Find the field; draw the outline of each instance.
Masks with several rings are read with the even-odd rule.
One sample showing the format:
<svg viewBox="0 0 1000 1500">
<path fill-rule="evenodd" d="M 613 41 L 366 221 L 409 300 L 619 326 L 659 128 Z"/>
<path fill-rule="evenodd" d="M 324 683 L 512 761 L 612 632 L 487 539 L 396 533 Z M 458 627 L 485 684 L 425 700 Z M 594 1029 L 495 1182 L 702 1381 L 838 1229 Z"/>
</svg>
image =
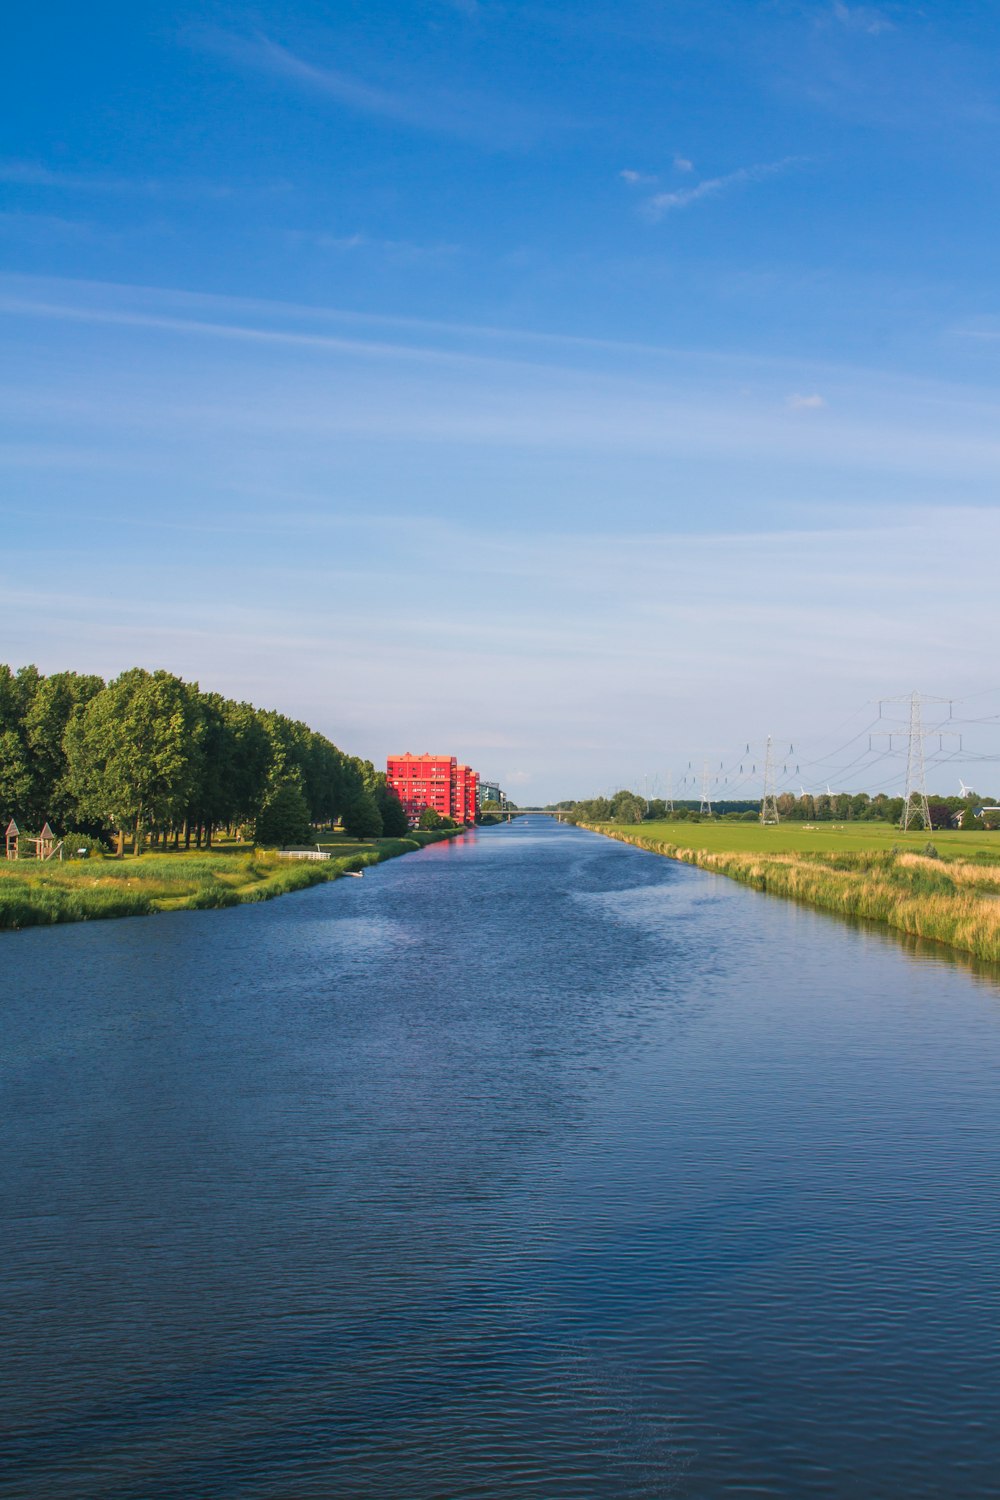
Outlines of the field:
<svg viewBox="0 0 1000 1500">
<path fill-rule="evenodd" d="M 447 835 L 419 833 L 405 839 L 380 839 L 361 843 L 332 834 L 325 837 L 332 856 L 328 861 L 285 860 L 273 852 L 244 848 L 143 855 L 121 859 L 103 858 L 66 862 L 0 861 L 0 929 L 16 929 L 36 925 L 149 914 L 169 910 L 218 908 L 268 899 L 340 877 L 346 873 L 414 850 Z"/>
<path fill-rule="evenodd" d="M 685 821 L 619 825 L 594 825 L 594 831 L 731 878 L 760 890 L 806 902 L 845 915 L 878 921 L 913 936 L 935 941 L 993 963 L 1000 963 L 1000 833 L 948 831 L 903 833 L 890 825 L 870 823 L 808 825 L 788 822 L 771 828 L 755 824 L 696 823 Z"/>
<path fill-rule="evenodd" d="M 966 832 L 959 830 L 911 830 L 904 833 L 895 825 L 880 822 L 808 823 L 789 821 L 767 827 L 758 823 L 684 822 L 645 822 L 640 825 L 623 826 L 626 832 L 691 848 L 713 851 L 766 853 L 833 853 L 849 851 L 886 851 L 897 848 L 920 853 L 930 841 L 944 858 L 992 855 L 1000 862 L 1000 831 Z"/>
</svg>

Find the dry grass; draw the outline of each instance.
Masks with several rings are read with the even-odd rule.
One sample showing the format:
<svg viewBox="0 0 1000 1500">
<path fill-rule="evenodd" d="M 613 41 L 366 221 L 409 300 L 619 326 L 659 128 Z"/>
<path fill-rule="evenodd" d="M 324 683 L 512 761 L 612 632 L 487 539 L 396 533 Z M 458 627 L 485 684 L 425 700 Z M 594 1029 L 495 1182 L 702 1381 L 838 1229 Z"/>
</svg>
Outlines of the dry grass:
<svg viewBox="0 0 1000 1500">
<path fill-rule="evenodd" d="M 1000 865 L 929 857 L 910 852 L 886 850 L 801 853 L 728 851 L 688 847 L 602 824 L 594 831 L 740 881 L 757 889 L 802 901 L 843 915 L 875 920 L 908 934 L 945 944 L 991 962 L 1000 962 Z"/>
</svg>

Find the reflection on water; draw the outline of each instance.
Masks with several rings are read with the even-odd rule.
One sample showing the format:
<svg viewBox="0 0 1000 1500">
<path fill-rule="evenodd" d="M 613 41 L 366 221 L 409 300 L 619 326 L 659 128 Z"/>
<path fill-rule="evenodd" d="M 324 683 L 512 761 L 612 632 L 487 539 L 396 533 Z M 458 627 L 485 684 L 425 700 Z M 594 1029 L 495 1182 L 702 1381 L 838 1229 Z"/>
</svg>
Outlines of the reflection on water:
<svg viewBox="0 0 1000 1500">
<path fill-rule="evenodd" d="M 485 831 L 271 905 L 25 933 L 6 940 L 2 1285 L 6 1312 L 0 1399 L 3 1497 L 142 1497 L 631 1497 L 747 1495 L 980 1496 L 1000 1493 L 997 1435 L 1000 1007 L 988 973 L 975 982 L 938 947 L 931 962 L 887 937 L 538 817 Z"/>
</svg>

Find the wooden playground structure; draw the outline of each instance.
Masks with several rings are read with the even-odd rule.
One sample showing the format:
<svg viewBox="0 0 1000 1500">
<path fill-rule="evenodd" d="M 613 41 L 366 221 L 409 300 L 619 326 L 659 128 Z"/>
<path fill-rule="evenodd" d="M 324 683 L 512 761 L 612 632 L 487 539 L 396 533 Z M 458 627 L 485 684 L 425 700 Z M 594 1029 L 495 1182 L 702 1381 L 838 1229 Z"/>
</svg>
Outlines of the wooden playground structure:
<svg viewBox="0 0 1000 1500">
<path fill-rule="evenodd" d="M 23 834 L 12 816 L 5 830 L 5 850 L 7 860 L 17 860 L 21 858 L 33 858 L 37 861 L 46 861 L 56 857 L 61 861 L 63 857 L 64 841 L 56 837 L 47 820 L 45 822 L 40 833 L 36 835 Z M 20 852 L 20 842 L 22 838 L 34 846 L 33 856 L 29 854 L 22 856 Z"/>
</svg>

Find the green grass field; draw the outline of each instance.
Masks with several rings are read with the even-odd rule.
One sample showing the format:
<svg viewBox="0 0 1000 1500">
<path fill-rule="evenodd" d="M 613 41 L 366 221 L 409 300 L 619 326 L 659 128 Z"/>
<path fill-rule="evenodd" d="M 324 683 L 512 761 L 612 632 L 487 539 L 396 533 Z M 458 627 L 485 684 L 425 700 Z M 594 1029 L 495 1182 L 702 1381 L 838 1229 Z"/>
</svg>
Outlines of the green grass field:
<svg viewBox="0 0 1000 1500">
<path fill-rule="evenodd" d="M 686 821 L 630 825 L 593 825 L 593 831 L 736 880 L 758 889 L 850 916 L 881 922 L 902 932 L 946 945 L 994 964 L 1000 964 L 1000 834 L 954 831 L 902 833 L 892 825 L 861 823 L 807 825 L 788 822 L 771 828 L 749 823 L 693 823 Z"/>
<path fill-rule="evenodd" d="M 626 832 L 694 849 L 762 853 L 830 853 L 846 851 L 888 851 L 895 847 L 920 853 L 930 841 L 943 858 L 965 858 L 992 854 L 1000 861 L 1000 832 L 947 830 L 901 832 L 898 826 L 880 822 L 806 823 L 787 821 L 770 827 L 758 823 L 695 823 L 684 821 L 645 822 L 640 825 L 620 825 Z"/>
<path fill-rule="evenodd" d="M 300 861 L 281 858 L 276 852 L 250 848 L 152 853 L 118 859 L 97 857 L 81 861 L 0 861 L 0 929 L 17 929 L 36 925 L 150 914 L 160 911 L 217 908 L 265 900 L 339 877 L 347 873 L 415 850 L 450 834 L 420 832 L 406 839 L 384 839 L 362 842 L 334 836 L 328 845 L 332 856 L 328 861 Z"/>
</svg>

